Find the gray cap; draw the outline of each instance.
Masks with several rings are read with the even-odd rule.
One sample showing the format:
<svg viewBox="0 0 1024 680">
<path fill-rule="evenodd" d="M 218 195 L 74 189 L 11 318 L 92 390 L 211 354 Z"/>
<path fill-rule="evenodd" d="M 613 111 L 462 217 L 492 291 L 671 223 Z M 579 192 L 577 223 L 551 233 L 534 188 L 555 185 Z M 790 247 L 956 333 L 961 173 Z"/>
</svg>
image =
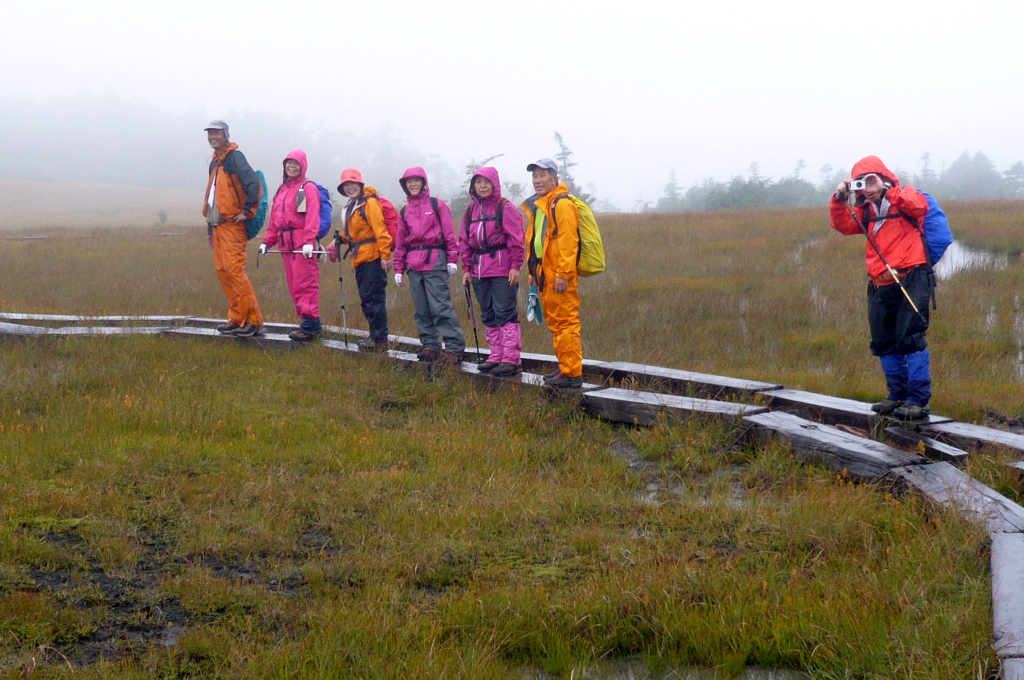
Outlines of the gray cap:
<svg viewBox="0 0 1024 680">
<path fill-rule="evenodd" d="M 216 130 L 223 130 L 226 138 L 230 138 L 229 128 L 228 124 L 222 120 L 213 120 L 203 131 Z"/>
<path fill-rule="evenodd" d="M 558 170 L 558 165 L 553 159 L 545 158 L 537 161 L 527 166 L 527 171 L 532 172 L 536 169 L 542 169 L 550 171 L 557 174 Z"/>
</svg>

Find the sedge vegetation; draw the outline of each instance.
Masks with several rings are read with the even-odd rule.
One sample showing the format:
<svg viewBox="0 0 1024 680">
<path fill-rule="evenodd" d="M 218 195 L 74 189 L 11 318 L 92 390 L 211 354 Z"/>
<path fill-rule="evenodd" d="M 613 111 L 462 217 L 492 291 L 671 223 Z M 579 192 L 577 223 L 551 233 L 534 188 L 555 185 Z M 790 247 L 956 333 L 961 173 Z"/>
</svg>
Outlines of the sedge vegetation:
<svg viewBox="0 0 1024 680">
<path fill-rule="evenodd" d="M 572 402 L 529 389 L 490 390 L 446 374 L 431 382 L 378 357 L 343 355 L 315 346 L 292 352 L 265 352 L 239 344 L 141 337 L 12 341 L 0 346 L 0 671 L 13 677 L 434 678 L 521 678 L 528 667 L 566 678 L 599 659 L 638 655 L 656 669 L 690 664 L 718 668 L 725 678 L 747 665 L 807 670 L 813 678 L 983 678 L 994 669 L 986 533 L 955 515 L 800 463 L 781 445 L 748 443 L 735 423 L 692 422 L 646 429 L 616 428 L 581 415 Z M 150 304 L 131 285 L 108 293 L 107 309 L 139 311 Z"/>
</svg>

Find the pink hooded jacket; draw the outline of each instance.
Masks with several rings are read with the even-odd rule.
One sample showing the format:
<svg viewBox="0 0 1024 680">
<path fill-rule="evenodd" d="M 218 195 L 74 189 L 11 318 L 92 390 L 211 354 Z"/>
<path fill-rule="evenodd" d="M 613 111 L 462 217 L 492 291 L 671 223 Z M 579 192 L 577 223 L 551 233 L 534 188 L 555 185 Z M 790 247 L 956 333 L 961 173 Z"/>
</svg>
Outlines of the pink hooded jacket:
<svg viewBox="0 0 1024 680">
<path fill-rule="evenodd" d="M 459 254 L 464 270 L 476 278 L 507 277 L 510 271 L 520 269 L 524 261 L 524 241 L 523 216 L 520 210 L 509 201 L 502 200 L 500 179 L 497 170 L 492 167 L 483 167 L 476 172 L 470 183 L 471 204 L 463 218 L 460 229 Z M 494 187 L 493 193 L 482 200 L 475 192 L 474 181 L 478 175 L 489 180 Z M 499 205 L 502 205 L 502 222 L 500 232 L 495 218 Z M 475 252 L 481 249 L 490 249 L 486 252 Z"/>
<path fill-rule="evenodd" d="M 287 155 L 285 160 L 296 160 L 301 168 L 300 177 L 291 180 L 283 172 L 283 182 L 275 194 L 269 216 L 267 229 L 263 242 L 271 247 L 281 242 L 284 249 L 299 250 L 306 244 L 315 244 L 320 224 L 319 210 L 320 206 L 319 192 L 314 184 L 310 183 L 304 187 L 305 197 L 305 213 L 298 213 L 297 193 L 307 182 L 306 174 L 308 165 L 306 154 L 301 150 L 294 150 Z"/>
<path fill-rule="evenodd" d="M 421 167 L 412 167 L 407 170 L 399 181 L 408 198 L 407 204 L 400 212 L 396 244 L 393 260 L 396 273 L 404 274 L 407 270 L 416 271 L 428 271 L 434 268 L 442 253 L 446 253 L 445 263 L 457 263 L 457 244 L 453 226 L 453 219 L 449 208 L 443 201 L 437 199 L 439 215 L 435 215 L 431 203 L 426 174 Z M 412 178 L 423 179 L 423 187 L 419 194 L 411 196 L 406 188 L 406 181 Z M 444 250 L 438 249 L 438 245 L 443 245 Z"/>
</svg>

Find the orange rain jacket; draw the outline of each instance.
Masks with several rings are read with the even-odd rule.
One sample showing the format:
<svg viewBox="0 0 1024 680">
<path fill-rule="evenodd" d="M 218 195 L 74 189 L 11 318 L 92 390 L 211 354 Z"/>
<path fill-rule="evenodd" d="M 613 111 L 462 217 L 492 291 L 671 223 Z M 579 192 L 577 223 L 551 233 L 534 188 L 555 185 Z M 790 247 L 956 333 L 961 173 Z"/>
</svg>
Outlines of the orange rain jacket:
<svg viewBox="0 0 1024 680">
<path fill-rule="evenodd" d="M 887 261 L 894 269 L 903 270 L 927 263 L 921 232 L 905 217 L 899 216 L 877 221 L 870 221 L 878 216 L 873 205 L 867 202 L 862 206 L 854 208 L 860 221 L 868 230 L 872 239 Z M 899 181 L 877 156 L 867 156 L 853 166 L 850 177 L 855 178 L 872 173 L 879 175 L 893 185 L 883 196 L 882 214 L 901 213 L 911 217 L 921 224 L 928 211 L 927 199 L 913 187 L 901 187 Z M 839 201 L 834 194 L 830 202 L 830 225 L 844 235 L 864 234 L 859 225 L 852 219 L 846 203 Z M 870 243 L 866 243 L 866 266 L 869 277 L 874 278 L 886 271 L 884 264 Z"/>
<path fill-rule="evenodd" d="M 578 210 L 572 200 L 568 199 L 568 186 L 561 182 L 556 188 L 544 196 L 536 199 L 527 199 L 521 206 L 526 217 L 526 254 L 530 272 L 539 290 L 543 291 L 548 283 L 553 284 L 553 278 L 558 277 L 570 280 L 577 277 L 579 242 Z M 545 217 L 546 230 L 543 239 L 543 253 L 533 253 L 535 217 L 535 210 L 541 210 Z M 556 219 L 552 220 L 551 208 L 559 194 L 567 197 L 558 202 Z M 542 271 L 537 271 L 537 263 Z"/>
<path fill-rule="evenodd" d="M 216 178 L 216 205 L 224 222 L 232 221 L 239 213 L 244 213 L 246 219 L 253 219 L 260 203 L 262 186 L 258 177 L 238 148 L 237 143 L 230 143 L 214 155 L 210 163 L 208 184 L 204 196 L 203 215 L 207 215 L 208 207 L 207 202 L 212 184 Z M 208 225 L 208 233 L 212 233 L 212 225 Z"/>
<path fill-rule="evenodd" d="M 364 186 L 363 195 L 355 199 L 351 199 L 343 211 L 343 218 L 347 215 L 342 234 L 343 241 L 353 246 L 352 267 L 378 259 L 391 260 L 393 243 L 385 224 L 383 212 L 374 187 Z"/>
</svg>

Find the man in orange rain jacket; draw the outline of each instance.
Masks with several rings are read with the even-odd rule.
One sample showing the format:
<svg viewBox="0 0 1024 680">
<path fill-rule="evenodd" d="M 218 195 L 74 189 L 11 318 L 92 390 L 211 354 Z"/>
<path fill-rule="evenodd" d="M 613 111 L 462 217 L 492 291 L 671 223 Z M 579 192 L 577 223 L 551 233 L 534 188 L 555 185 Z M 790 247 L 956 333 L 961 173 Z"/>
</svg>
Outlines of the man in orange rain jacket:
<svg viewBox="0 0 1024 680">
<path fill-rule="evenodd" d="M 229 127 L 224 121 L 216 120 L 207 127 L 208 141 L 214 152 L 209 168 L 209 177 L 203 213 L 207 220 L 209 245 L 214 251 L 214 258 L 217 274 L 229 304 L 227 323 L 217 327 L 218 332 L 243 337 L 251 337 L 262 331 L 263 319 L 253 288 L 246 274 L 246 247 L 248 240 L 245 221 L 254 217 L 260 201 L 262 187 L 259 179 L 235 143 L 229 143 Z"/>
<path fill-rule="evenodd" d="M 901 187 L 897 178 L 877 156 L 867 156 L 853 166 L 850 179 L 839 184 L 830 202 L 830 221 L 832 228 L 846 235 L 867 235 L 866 262 L 868 278 L 868 310 L 871 335 L 871 353 L 879 357 L 886 378 L 888 393 L 885 399 L 871 406 L 875 413 L 911 420 L 927 419 L 930 412 L 928 406 L 931 394 L 930 358 L 925 335 L 929 322 L 929 302 L 932 290 L 923 237 L 919 228 L 929 210 L 927 198 L 911 186 Z"/>
<path fill-rule="evenodd" d="M 559 364 L 559 369 L 544 377 L 545 383 L 556 388 L 578 388 L 582 386 L 582 353 L 578 290 L 579 216 L 575 204 L 568 197 L 568 186 L 558 181 L 558 165 L 552 159 L 542 159 L 527 166 L 536 193 L 521 205 L 526 217 L 526 240 L 527 260 L 531 283 L 539 290 L 544 318 L 553 335 L 553 344 Z"/>
</svg>

